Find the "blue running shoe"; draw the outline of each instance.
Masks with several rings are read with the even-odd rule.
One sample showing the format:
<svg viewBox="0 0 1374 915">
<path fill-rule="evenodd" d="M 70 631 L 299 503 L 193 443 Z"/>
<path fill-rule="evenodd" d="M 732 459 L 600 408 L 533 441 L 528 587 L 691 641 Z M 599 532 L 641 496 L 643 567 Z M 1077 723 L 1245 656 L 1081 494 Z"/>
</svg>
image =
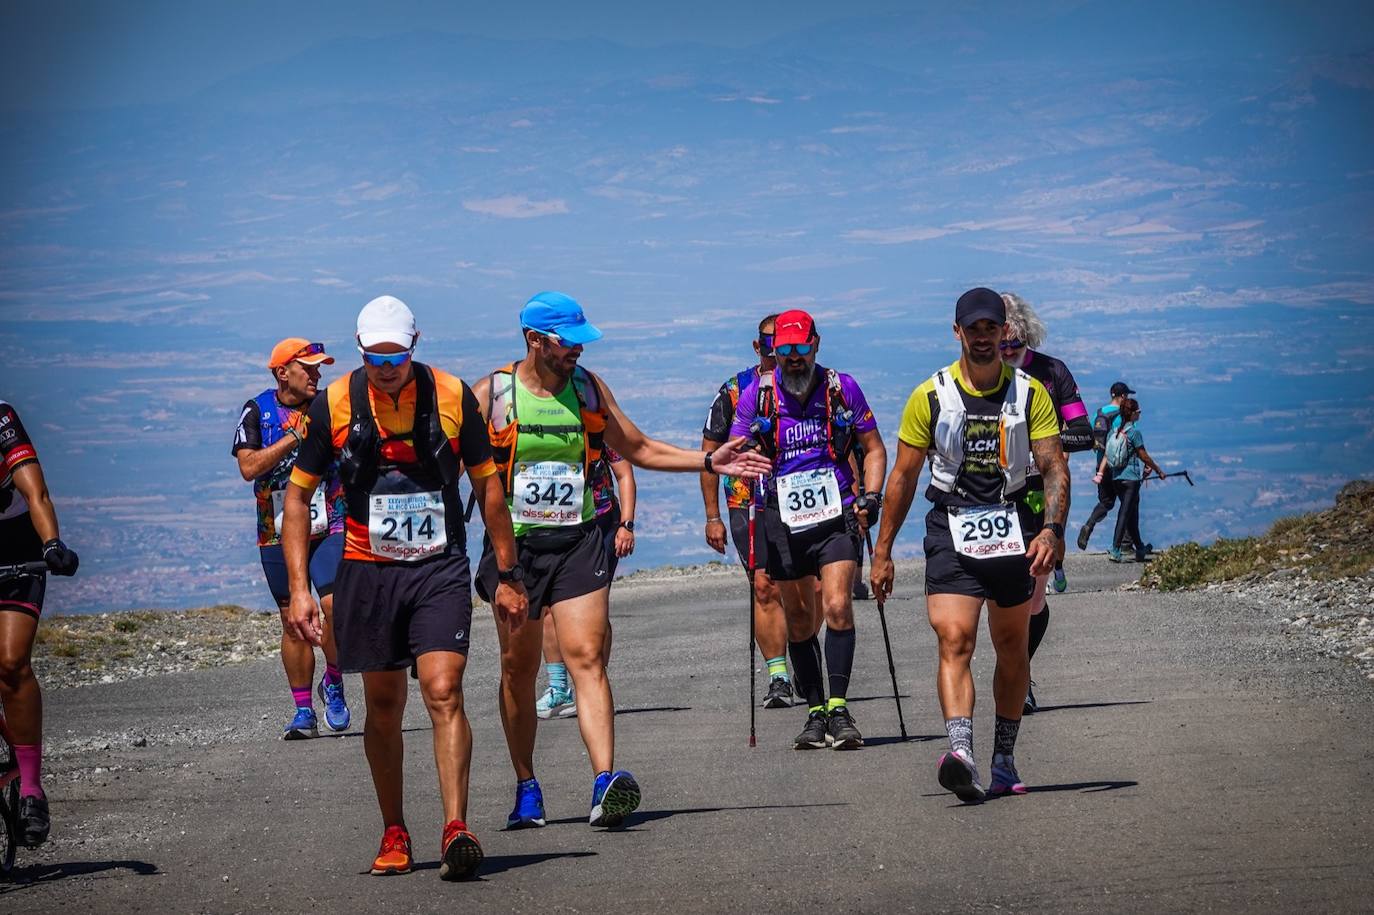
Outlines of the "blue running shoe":
<svg viewBox="0 0 1374 915">
<path fill-rule="evenodd" d="M 577 710 L 574 693 L 571 689 L 565 690 L 559 689 L 549 686 L 536 703 L 536 714 L 539 719 L 563 718 L 576 716 Z"/>
<path fill-rule="evenodd" d="M 627 815 L 637 809 L 641 800 L 641 790 L 633 776 L 628 771 L 620 770 L 614 773 L 604 772 L 598 775 L 595 781 L 589 823 L 593 826 L 613 827 L 621 825 Z"/>
<path fill-rule="evenodd" d="M 506 829 L 511 830 L 541 827 L 546 825 L 544 802 L 537 779 L 532 778 L 517 783 L 515 805 L 508 817 Z"/>
<path fill-rule="evenodd" d="M 298 707 L 293 718 L 284 731 L 282 740 L 299 740 L 319 737 L 316 714 L 312 708 Z"/>
<path fill-rule="evenodd" d="M 1067 588 L 1067 581 L 1065 571 L 1061 568 L 1057 568 L 1053 570 L 1053 579 L 1052 583 L 1056 593 L 1064 593 Z"/>
<path fill-rule="evenodd" d="M 329 684 L 323 677 L 317 686 L 317 692 L 325 708 L 325 717 L 328 727 L 335 731 L 343 731 L 349 727 L 351 720 L 351 714 L 345 699 L 342 680 L 337 684 Z"/>
</svg>

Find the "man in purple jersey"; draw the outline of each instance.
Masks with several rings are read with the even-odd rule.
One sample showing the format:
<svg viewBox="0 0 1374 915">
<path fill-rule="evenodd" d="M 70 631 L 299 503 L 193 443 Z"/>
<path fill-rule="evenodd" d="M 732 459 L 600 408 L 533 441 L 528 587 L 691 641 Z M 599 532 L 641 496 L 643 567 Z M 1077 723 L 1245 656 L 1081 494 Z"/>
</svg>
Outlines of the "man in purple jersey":
<svg viewBox="0 0 1374 915">
<path fill-rule="evenodd" d="M 776 365 L 772 373 L 752 379 L 741 393 L 730 435 L 752 435 L 773 463 L 773 474 L 767 478 L 762 520 L 768 545 L 767 574 L 776 582 L 793 582 L 811 575 L 820 579 L 822 615 L 828 628 L 824 651 L 830 696 L 827 701 L 822 676 L 822 652 L 818 637 L 820 619 L 806 609 L 795 587 L 781 589 L 796 688 L 810 710 L 805 729 L 794 741 L 794 749 L 858 749 L 864 742 L 845 703 L 855 648 L 852 584 L 863 530 L 876 523 L 886 468 L 886 452 L 873 414 L 853 377 L 816 365 L 820 338 L 810 314 L 794 309 L 777 316 L 773 341 Z M 856 438 L 865 452 L 863 471 L 866 495 L 856 496 L 849 454 Z"/>
</svg>

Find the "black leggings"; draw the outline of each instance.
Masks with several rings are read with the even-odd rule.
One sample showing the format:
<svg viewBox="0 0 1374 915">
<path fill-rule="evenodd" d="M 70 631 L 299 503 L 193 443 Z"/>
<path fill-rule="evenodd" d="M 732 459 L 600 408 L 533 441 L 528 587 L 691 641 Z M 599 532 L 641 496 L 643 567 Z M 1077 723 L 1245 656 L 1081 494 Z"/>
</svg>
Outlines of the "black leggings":
<svg viewBox="0 0 1374 915">
<path fill-rule="evenodd" d="M 1115 494 L 1120 503 L 1113 540 L 1113 548 L 1119 550 L 1125 537 L 1129 536 L 1138 554 L 1142 552 L 1144 543 L 1139 530 L 1139 506 L 1141 485 L 1140 481 L 1113 480 Z"/>
</svg>

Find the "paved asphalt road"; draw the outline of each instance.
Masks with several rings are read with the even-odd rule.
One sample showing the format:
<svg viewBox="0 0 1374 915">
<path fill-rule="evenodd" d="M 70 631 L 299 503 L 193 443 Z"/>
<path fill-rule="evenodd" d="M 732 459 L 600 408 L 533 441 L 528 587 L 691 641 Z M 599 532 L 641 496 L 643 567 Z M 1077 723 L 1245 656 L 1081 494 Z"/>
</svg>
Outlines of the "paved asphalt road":
<svg viewBox="0 0 1374 915">
<path fill-rule="evenodd" d="M 287 713 L 282 673 L 274 661 L 48 693 L 55 840 L 39 852 L 22 851 L 17 883 L 0 886 L 2 912 L 461 911 L 523 912 L 836 911 L 1369 911 L 1373 908 L 1374 686 L 1351 670 L 1283 639 L 1273 613 L 1207 594 L 1159 595 L 1117 589 L 1139 569 L 1077 554 L 1070 557 L 1070 593 L 1052 598 L 1053 624 L 1034 669 L 1043 710 L 1024 723 L 1017 758 L 1032 793 L 965 808 L 937 787 L 934 762 L 946 745 L 934 690 L 934 642 L 923 613 L 917 565 L 906 567 L 888 611 L 910 739 L 900 742 L 875 606 L 861 603 L 853 707 L 869 746 L 855 753 L 791 751 L 802 710 L 760 711 L 757 749 L 747 748 L 746 619 L 742 576 L 734 571 L 618 586 L 613 598 L 619 764 L 634 771 L 646 789 L 643 809 L 619 832 L 586 826 L 591 775 L 572 719 L 541 725 L 538 764 L 552 823 L 542 831 L 501 832 L 514 787 L 496 712 L 494 635 L 489 618 L 477 625 L 467 684 L 476 742 L 470 819 L 488 855 L 479 883 L 447 884 L 437 878 L 439 817 L 427 718 L 413 692 L 407 740 L 407 799 L 420 869 L 407 877 L 367 877 L 380 829 L 358 733 L 290 745 L 275 739 Z M 982 698 L 975 721 L 978 757 L 985 769 L 990 758 L 992 653 L 985 632 L 974 666 Z"/>
</svg>

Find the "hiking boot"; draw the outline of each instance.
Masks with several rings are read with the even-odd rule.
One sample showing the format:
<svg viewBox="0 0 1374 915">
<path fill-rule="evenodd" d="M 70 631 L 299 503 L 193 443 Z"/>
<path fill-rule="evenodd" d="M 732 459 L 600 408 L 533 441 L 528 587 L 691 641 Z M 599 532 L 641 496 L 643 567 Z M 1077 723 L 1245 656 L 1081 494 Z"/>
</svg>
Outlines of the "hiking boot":
<svg viewBox="0 0 1374 915">
<path fill-rule="evenodd" d="M 347 729 L 351 721 L 351 715 L 344 696 L 344 690 L 342 681 L 336 684 L 329 684 L 326 679 L 322 678 L 317 687 L 317 692 L 324 706 L 326 723 L 331 730 L 338 731 L 343 731 Z"/>
<path fill-rule="evenodd" d="M 36 848 L 46 842 L 50 832 L 50 821 L 49 806 L 46 796 L 21 796 L 19 800 L 18 813 L 16 824 L 17 837 L 20 844 L 27 848 Z"/>
<path fill-rule="evenodd" d="M 819 709 L 810 713 L 803 731 L 794 740 L 794 749 L 800 750 L 825 748 L 829 743 L 828 716 L 824 710 Z"/>
<path fill-rule="evenodd" d="M 312 708 L 298 707 L 292 720 L 285 728 L 282 740 L 298 740 L 315 738 L 319 736 L 317 719 L 316 714 Z"/>
<path fill-rule="evenodd" d="M 792 707 L 794 694 L 792 687 L 788 679 L 784 677 L 774 677 L 770 682 L 768 690 L 762 703 L 762 707 L 767 709 Z"/>
<path fill-rule="evenodd" d="M 1080 550 L 1086 550 L 1088 546 L 1089 540 L 1094 529 L 1094 524 L 1086 524 L 1080 528 L 1077 537 L 1077 545 Z"/>
<path fill-rule="evenodd" d="M 1054 568 L 1052 578 L 1052 584 L 1055 592 L 1060 593 L 1064 593 L 1067 588 L 1067 581 L 1065 571 L 1061 568 Z"/>
<path fill-rule="evenodd" d="M 1027 793 L 1027 789 L 1017 773 L 1012 755 L 994 754 L 991 771 L 992 775 L 990 787 L 987 792 L 989 797 L 994 797 L 1011 794 L 1019 795 Z"/>
<path fill-rule="evenodd" d="M 546 826 L 545 811 L 541 790 L 536 778 L 532 778 L 517 783 L 515 806 L 508 817 L 506 829 L 511 830 L 541 827 Z"/>
<path fill-rule="evenodd" d="M 573 690 L 554 689 L 551 685 L 536 702 L 536 713 L 538 718 L 542 719 L 575 717 L 577 712 Z"/>
<path fill-rule="evenodd" d="M 613 773 L 602 772 L 595 780 L 589 824 L 593 826 L 612 827 L 621 825 L 627 815 L 638 808 L 642 795 L 639 785 L 629 772 L 622 770 Z"/>
<path fill-rule="evenodd" d="M 440 879 L 448 881 L 466 880 L 474 877 L 483 860 L 484 856 L 480 843 L 462 820 L 455 819 L 446 824 L 443 831 L 441 845 L 441 860 L 439 870 Z"/>
<path fill-rule="evenodd" d="M 379 850 L 370 870 L 371 875 L 388 875 L 409 873 L 412 866 L 411 843 L 408 831 L 402 826 L 394 825 L 386 828 Z"/>
<path fill-rule="evenodd" d="M 987 794 L 978 781 L 976 768 L 971 760 L 961 753 L 949 752 L 941 755 L 938 766 L 938 780 L 940 785 L 953 793 L 965 804 L 975 804 L 984 800 Z"/>
<path fill-rule="evenodd" d="M 1033 692 L 1035 681 L 1031 680 L 1029 683 L 1028 689 L 1023 708 L 1023 714 L 1032 714 L 1038 711 L 1038 704 Z"/>
<path fill-rule="evenodd" d="M 832 748 L 836 750 L 851 750 L 861 748 L 863 744 L 863 740 L 847 707 L 842 705 L 831 710 L 828 714 L 828 735 Z"/>
</svg>

